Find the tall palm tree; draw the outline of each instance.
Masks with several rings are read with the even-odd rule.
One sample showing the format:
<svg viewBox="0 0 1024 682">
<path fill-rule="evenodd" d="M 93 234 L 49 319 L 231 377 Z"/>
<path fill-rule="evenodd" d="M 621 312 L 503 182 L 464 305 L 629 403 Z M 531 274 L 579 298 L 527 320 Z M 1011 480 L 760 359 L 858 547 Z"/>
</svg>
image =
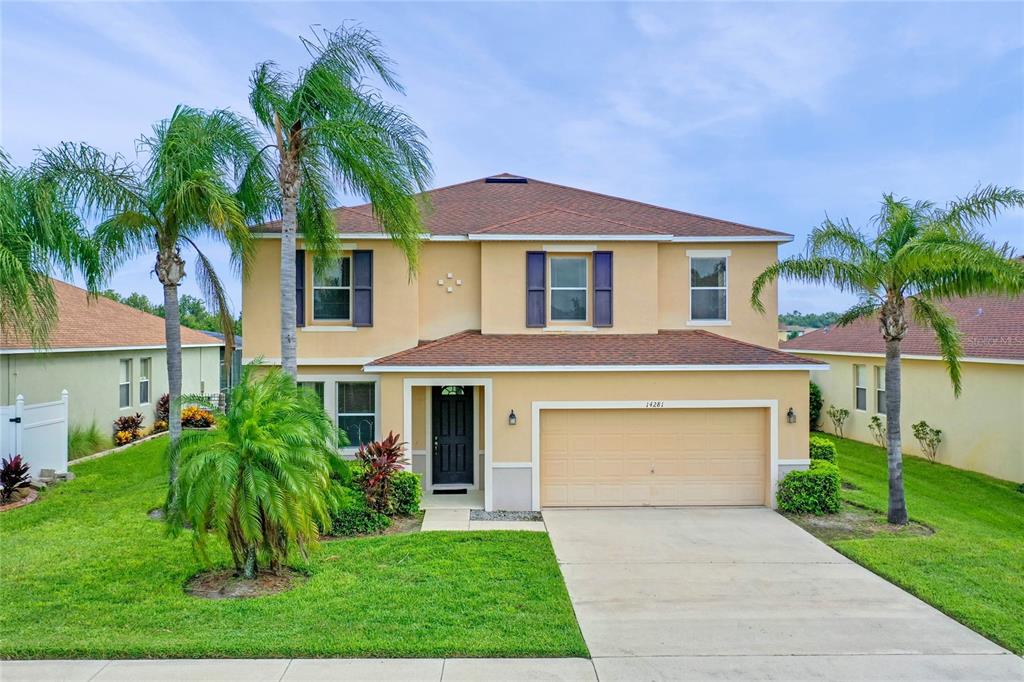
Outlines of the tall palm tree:
<svg viewBox="0 0 1024 682">
<path fill-rule="evenodd" d="M 156 251 L 154 271 L 163 288 L 168 383 L 171 405 L 176 405 L 181 394 L 182 372 L 178 287 L 186 274 L 182 248 L 191 248 L 196 256 L 195 272 L 199 285 L 218 313 L 225 338 L 232 346 L 234 325 L 225 289 L 212 264 L 196 242 L 201 235 L 222 239 L 229 245 L 235 265 L 245 271 L 251 261 L 252 239 L 247 224 L 263 214 L 270 178 L 258 164 L 250 163 L 258 154 L 260 143 L 258 132 L 244 119 L 224 109 L 210 112 L 179 105 L 170 118 L 155 125 L 151 135 L 140 138 L 139 149 L 148 157 L 142 167 L 87 145 L 66 143 L 42 153 L 36 168 L 41 177 L 60 186 L 69 200 L 87 214 L 101 217 L 94 234 L 106 260 L 115 265 L 147 252 Z M 173 482 L 177 474 L 176 444 L 181 432 L 180 410 L 172 409 L 169 414 L 170 452 L 169 478 Z"/>
<path fill-rule="evenodd" d="M 374 76 L 394 92 L 404 92 L 377 37 L 360 27 L 343 27 L 334 32 L 317 31 L 312 39 L 301 39 L 313 62 L 293 77 L 280 71 L 273 62 L 263 62 L 252 73 L 250 103 L 256 118 L 273 136 L 273 143 L 266 148 L 276 153 L 278 190 L 276 200 L 281 216 L 281 366 L 296 377 L 296 336 L 295 259 L 296 233 L 300 232 L 318 267 L 337 257 L 338 245 L 331 209 L 334 205 L 334 181 L 344 190 L 368 198 L 377 221 L 405 253 L 412 273 L 416 267 L 421 229 L 420 209 L 413 195 L 427 188 L 432 172 L 422 130 L 402 111 L 382 100 L 378 91 L 363 84 L 367 75 Z"/>
<path fill-rule="evenodd" d="M 55 272 L 69 278 L 76 269 L 83 274 L 88 291 L 97 293 L 105 273 L 98 249 L 82 227 L 74 210 L 65 203 L 52 185 L 40 181 L 32 172 L 12 166 L 7 155 L 0 148 L 0 328 L 9 334 L 26 337 L 35 347 L 46 347 L 51 328 L 57 317 L 57 303 L 49 276 Z"/>
<path fill-rule="evenodd" d="M 978 230 L 1007 208 L 1024 207 L 1024 191 L 1008 187 L 989 186 L 940 207 L 925 201 L 912 202 L 884 194 L 880 213 L 874 219 L 874 238 L 854 229 L 846 219 L 837 223 L 827 219 L 810 233 L 806 255 L 790 257 L 770 266 L 753 281 L 750 305 L 764 313 L 761 297 L 764 288 L 779 277 L 831 286 L 858 295 L 861 301 L 839 317 L 836 324 L 845 325 L 862 318 L 876 316 L 886 347 L 885 375 L 889 496 L 888 521 L 893 524 L 907 524 L 908 516 L 903 483 L 900 422 L 901 406 L 901 343 L 908 329 L 907 306 L 917 324 L 933 329 L 956 395 L 960 396 L 962 343 L 955 320 L 942 308 L 941 300 L 982 294 L 1017 295 L 1024 293 L 1024 266 L 1012 259 L 1012 249 L 987 241 Z"/>
<path fill-rule="evenodd" d="M 330 526 L 330 513 L 340 501 L 341 487 L 332 480 L 344 466 L 337 454 L 336 429 L 313 391 L 298 390 L 292 377 L 276 367 L 256 378 L 252 365 L 246 365 L 240 382 L 233 388 L 226 413 L 220 414 L 218 429 L 186 432 L 180 443 L 181 473 L 169 495 L 179 501 L 177 514 L 169 517 L 171 532 L 180 532 L 186 523 L 191 526 L 196 547 L 203 553 L 211 531 L 227 540 L 236 569 L 244 578 L 253 579 L 262 560 L 274 571 L 297 549 L 304 553 L 307 547 L 317 542 L 320 529 Z"/>
</svg>

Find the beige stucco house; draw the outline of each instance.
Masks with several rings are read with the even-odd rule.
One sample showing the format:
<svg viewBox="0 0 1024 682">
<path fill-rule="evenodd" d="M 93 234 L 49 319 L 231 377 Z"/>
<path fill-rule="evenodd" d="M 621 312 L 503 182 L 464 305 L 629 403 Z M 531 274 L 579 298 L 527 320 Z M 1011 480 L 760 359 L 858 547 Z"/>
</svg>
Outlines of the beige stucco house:
<svg viewBox="0 0 1024 682">
<path fill-rule="evenodd" d="M 395 431 L 411 444 L 411 464 L 430 495 L 463 494 L 487 509 L 537 509 L 552 506 L 676 505 L 773 505 L 776 481 L 788 470 L 807 466 L 809 372 L 827 366 L 777 350 L 776 290 L 767 292 L 767 314 L 756 314 L 748 305 L 751 279 L 776 259 L 778 245 L 791 239 L 789 235 L 506 174 L 432 190 L 418 274 L 410 279 L 404 257 L 381 232 L 367 205 L 334 212 L 345 254 L 336 265 L 316 274 L 300 242 L 298 257 L 298 368 L 301 380 L 323 395 L 325 407 L 355 444 Z M 243 288 L 245 356 L 279 363 L 279 224 L 262 225 L 254 272 Z"/>
<path fill-rule="evenodd" d="M 963 336 L 962 395 L 955 398 L 945 363 L 941 360 L 933 333 L 913 323 L 903 343 L 901 428 L 904 451 L 920 455 L 922 450 L 913 436 L 911 424 L 924 420 L 943 431 L 943 441 L 936 456 L 939 462 L 1017 482 L 1024 482 L 1024 298 L 973 297 L 945 302 L 945 306 L 957 322 Z M 822 389 L 825 411 L 831 403 L 852 413 L 844 427 L 845 436 L 871 443 L 870 418 L 878 414 L 884 421 L 884 343 L 874 320 L 863 320 L 848 326 L 816 330 L 782 344 L 781 348 L 801 356 L 830 363 L 833 371 L 817 374 L 814 379 Z M 822 414 L 822 429 L 833 430 L 829 420 Z"/>
<path fill-rule="evenodd" d="M 65 388 L 69 393 L 69 420 L 72 427 L 86 427 L 94 423 L 104 432 L 111 430 L 113 420 L 122 415 L 140 413 L 146 418 L 145 426 L 152 426 L 155 403 L 167 390 L 166 356 L 163 319 L 104 297 L 90 298 L 84 289 L 52 279 L 58 303 L 58 320 L 50 336 L 48 350 L 34 350 L 26 339 L 5 335 L 0 338 L 0 404 L 11 405 L 20 393 L 28 404 L 57 400 Z M 219 392 L 223 341 L 196 330 L 182 327 L 183 393 L 211 393 Z"/>
</svg>

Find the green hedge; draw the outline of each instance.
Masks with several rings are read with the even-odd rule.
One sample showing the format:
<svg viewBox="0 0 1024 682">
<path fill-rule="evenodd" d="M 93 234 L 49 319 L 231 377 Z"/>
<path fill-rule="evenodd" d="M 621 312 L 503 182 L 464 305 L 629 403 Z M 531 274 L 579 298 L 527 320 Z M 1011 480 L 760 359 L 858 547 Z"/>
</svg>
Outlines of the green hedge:
<svg viewBox="0 0 1024 682">
<path fill-rule="evenodd" d="M 339 508 L 332 516 L 332 527 L 331 531 L 333 535 L 342 536 L 379 533 L 389 527 L 392 520 L 387 516 L 369 508 L 361 491 L 345 488 L 343 492 L 344 498 Z"/>
<path fill-rule="evenodd" d="M 413 515 L 419 511 L 422 493 L 421 475 L 408 471 L 400 471 L 393 474 L 391 497 L 389 501 L 389 514 L 396 515 Z M 362 479 L 366 468 L 358 462 L 349 462 L 349 470 L 352 477 L 348 487 L 363 494 Z"/>
<path fill-rule="evenodd" d="M 832 463 L 836 462 L 837 449 L 833 441 L 827 438 L 816 436 L 810 437 L 809 454 L 810 460 L 821 460 Z"/>
<path fill-rule="evenodd" d="M 779 484 L 777 494 L 778 508 L 783 511 L 795 513 L 808 513 L 819 515 L 835 513 L 840 509 L 840 476 L 838 467 L 832 463 L 818 458 L 811 461 L 809 470 L 791 471 Z"/>
</svg>

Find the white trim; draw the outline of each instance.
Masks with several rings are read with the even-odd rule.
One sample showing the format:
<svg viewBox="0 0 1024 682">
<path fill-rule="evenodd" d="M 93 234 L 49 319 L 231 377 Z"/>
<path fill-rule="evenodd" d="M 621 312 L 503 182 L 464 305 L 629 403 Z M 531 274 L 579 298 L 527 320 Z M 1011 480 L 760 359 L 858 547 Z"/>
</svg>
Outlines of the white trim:
<svg viewBox="0 0 1024 682">
<path fill-rule="evenodd" d="M 556 241 L 651 241 L 685 243 L 731 243 L 760 242 L 789 243 L 795 238 L 791 235 L 712 236 L 675 236 L 667 234 L 635 235 L 573 235 L 551 234 L 527 234 L 515 235 L 478 233 L 463 235 L 439 235 L 421 234 L 420 239 L 424 241 Z M 390 236 L 377 232 L 367 233 L 339 233 L 339 237 L 360 240 L 388 240 Z M 264 239 L 281 239 L 280 232 L 254 232 L 253 237 Z M 297 241 L 302 241 L 300 236 Z"/>
<path fill-rule="evenodd" d="M 531 423 L 532 507 L 534 511 L 540 511 L 540 411 L 558 409 L 692 409 L 767 408 L 769 412 L 770 431 L 769 440 L 770 459 L 769 464 L 769 501 L 767 506 L 774 509 L 778 475 L 779 421 L 778 399 L 750 400 L 745 398 L 735 400 L 675 400 L 657 401 L 660 407 L 652 408 L 649 400 L 627 401 L 533 401 L 531 405 Z"/>
<path fill-rule="evenodd" d="M 732 324 L 730 320 L 691 320 L 686 323 L 688 327 L 712 327 L 731 326 Z M 727 302 L 728 300 L 728 293 L 727 295 Z"/>
<path fill-rule="evenodd" d="M 546 326 L 541 329 L 542 332 L 551 333 L 575 333 L 600 332 L 604 329 L 586 325 L 563 324 L 565 325 Z"/>
<path fill-rule="evenodd" d="M 688 317 L 687 326 L 731 326 L 729 310 L 730 306 L 729 282 L 731 266 L 729 262 L 731 251 L 709 251 L 686 249 L 688 267 L 686 275 L 688 298 Z M 725 282 L 723 286 L 707 287 L 696 287 L 692 284 L 693 268 L 693 258 L 709 259 L 714 258 L 722 258 L 725 262 Z M 694 291 L 725 291 L 725 319 L 707 319 L 693 318 L 693 297 Z"/>
<path fill-rule="evenodd" d="M 809 465 L 811 461 L 810 459 L 779 459 L 777 463 L 778 466 L 794 466 Z"/>
<path fill-rule="evenodd" d="M 731 250 L 710 250 L 688 249 L 686 251 L 687 256 L 691 258 L 695 257 L 700 258 L 727 258 L 731 256 Z"/>
<path fill-rule="evenodd" d="M 550 322 L 565 324 L 567 326 L 593 326 L 587 323 L 591 320 L 591 300 L 593 295 L 591 279 L 591 259 L 581 252 L 571 252 L 561 255 L 547 258 L 547 286 L 546 296 L 547 318 Z M 584 291 L 585 315 L 583 319 L 571 318 L 562 318 L 555 320 L 553 314 L 553 292 L 558 291 L 580 291 Z M 568 287 L 560 286 L 556 288 L 553 284 L 553 269 L 556 261 L 582 260 L 585 266 L 583 286 Z M 550 328 L 546 325 L 545 330 Z"/>
<path fill-rule="evenodd" d="M 384 373 L 400 373 L 475 372 L 485 373 L 534 372 L 643 372 L 688 371 L 822 371 L 830 369 L 828 365 L 810 364 L 765 364 L 761 365 L 498 365 L 476 366 L 415 366 L 367 365 L 362 368 L 367 372 Z M 449 382 L 465 384 L 466 379 L 459 379 Z"/>
<path fill-rule="evenodd" d="M 619 242 L 623 241 L 636 242 L 668 242 L 673 240 L 671 235 L 652 234 L 634 235 L 597 235 L 593 234 L 585 235 L 541 234 L 493 234 L 483 233 L 481 234 L 468 234 L 469 241 L 527 241 L 531 242 L 544 241 L 578 241 Z"/>
<path fill-rule="evenodd" d="M 842 351 L 811 350 L 807 349 L 785 348 L 783 352 L 801 355 L 828 355 L 858 357 L 885 358 L 885 353 Z M 1024 365 L 1024 359 L 969 357 L 961 357 L 960 362 L 966 362 L 988 364 Z M 941 357 L 937 356 L 914 354 L 901 354 L 901 359 L 943 361 Z"/>
<path fill-rule="evenodd" d="M 351 240 L 391 240 L 390 236 L 380 232 L 344 232 L 346 233 L 338 232 L 338 237 Z M 281 239 L 281 232 L 264 232 L 254 231 L 252 236 L 256 238 L 267 239 Z M 305 242 L 301 235 L 296 235 L 296 243 Z M 429 234 L 424 233 L 420 235 L 420 239 L 431 239 Z"/>
<path fill-rule="evenodd" d="M 506 468 L 511 469 L 520 468 L 524 468 L 528 469 L 533 467 L 532 462 L 496 462 L 492 464 L 492 468 Z"/>
<path fill-rule="evenodd" d="M 324 365 L 339 365 L 364 366 L 378 358 L 380 356 L 370 356 L 368 357 L 343 357 L 321 358 L 299 358 L 297 362 L 297 366 Z M 278 357 L 262 357 L 262 363 L 270 365 L 280 365 L 282 360 Z M 254 361 L 257 357 L 243 357 L 243 363 L 249 363 Z M 362 371 L 377 371 L 373 369 L 368 370 L 364 367 Z"/>
<path fill-rule="evenodd" d="M 300 332 L 356 332 L 360 328 L 349 325 L 309 325 L 298 328 Z"/>
<path fill-rule="evenodd" d="M 760 235 L 756 236 L 722 236 L 718 237 L 708 236 L 696 236 L 692 237 L 686 236 L 675 236 L 670 241 L 678 243 L 733 243 L 756 242 L 768 242 L 785 243 L 792 242 L 794 238 L 792 235 Z"/>
<path fill-rule="evenodd" d="M 165 350 L 167 345 L 153 345 L 149 346 L 127 346 L 93 347 L 59 348 L 31 349 L 0 349 L 0 355 L 21 354 L 38 354 L 84 352 L 120 352 L 150 350 Z M 182 344 L 182 349 L 189 348 L 223 347 L 225 343 L 221 342 L 219 343 L 197 344 Z"/>
<path fill-rule="evenodd" d="M 412 386 L 441 386 L 449 384 L 467 386 L 479 386 L 484 388 L 484 429 L 485 433 L 484 444 L 484 488 L 485 510 L 493 511 L 493 475 L 491 461 L 493 457 L 493 401 L 492 380 L 488 378 L 428 377 L 430 378 L 404 378 L 403 383 L 403 431 L 411 440 L 412 426 Z M 474 410 L 479 410 L 478 406 L 474 405 Z M 408 466 L 411 471 L 411 460 Z M 427 444 L 429 452 L 429 440 Z"/>
<path fill-rule="evenodd" d="M 546 244 L 542 246 L 542 250 L 546 252 L 559 253 L 585 253 L 592 252 L 598 248 L 592 244 L 568 244 L 552 245 Z"/>
</svg>

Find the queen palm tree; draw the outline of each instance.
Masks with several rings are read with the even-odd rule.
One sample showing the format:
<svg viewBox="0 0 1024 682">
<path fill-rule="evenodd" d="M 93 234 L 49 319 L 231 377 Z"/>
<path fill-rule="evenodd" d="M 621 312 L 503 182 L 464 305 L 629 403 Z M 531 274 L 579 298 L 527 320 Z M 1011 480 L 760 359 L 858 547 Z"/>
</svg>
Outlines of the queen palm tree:
<svg viewBox="0 0 1024 682">
<path fill-rule="evenodd" d="M 313 61 L 294 77 L 281 72 L 272 61 L 258 65 L 251 77 L 250 104 L 257 120 L 273 137 L 273 143 L 265 148 L 276 154 L 278 188 L 275 194 L 281 217 L 281 366 L 296 377 L 296 338 L 295 257 L 296 235 L 300 232 L 318 267 L 337 257 L 338 245 L 331 208 L 335 205 L 333 181 L 345 191 L 369 198 L 376 220 L 405 253 L 412 273 L 416 267 L 421 229 L 420 209 L 413 195 L 425 189 L 432 173 L 423 133 L 406 114 L 381 99 L 378 91 L 363 84 L 367 75 L 374 76 L 394 92 L 404 92 L 376 36 L 360 27 L 343 27 L 334 32 L 316 31 L 313 38 L 302 40 Z"/>
<path fill-rule="evenodd" d="M 941 300 L 983 294 L 1018 295 L 1024 292 L 1024 265 L 1012 260 L 1012 249 L 987 241 L 978 230 L 1007 208 L 1024 207 L 1024 191 L 1013 188 L 988 186 L 940 207 L 925 201 L 912 202 L 884 194 L 880 213 L 873 220 L 876 230 L 873 238 L 853 228 L 847 220 L 836 222 L 826 219 L 809 237 L 806 255 L 787 258 L 766 268 L 752 283 L 751 306 L 764 313 L 761 297 L 765 287 L 780 277 L 832 286 L 859 296 L 860 302 L 841 315 L 835 324 L 846 325 L 860 318 L 877 317 L 886 348 L 885 372 L 888 474 L 888 522 L 904 525 L 908 520 L 902 470 L 900 414 L 901 410 L 901 375 L 900 346 L 908 328 L 907 306 L 914 321 L 934 332 L 956 396 L 960 396 L 962 343 L 955 320 L 944 310 Z"/>
<path fill-rule="evenodd" d="M 178 288 L 186 274 L 182 248 L 193 249 L 198 284 L 217 311 L 227 343 L 233 345 L 234 324 L 224 287 L 209 258 L 196 242 L 203 235 L 221 239 L 229 245 L 235 265 L 245 271 L 252 257 L 252 239 L 247 224 L 264 213 L 269 177 L 252 159 L 259 155 L 259 133 L 243 118 L 223 109 L 210 112 L 179 105 L 170 118 L 155 125 L 151 135 L 140 138 L 139 149 L 148 156 L 142 167 L 87 145 L 67 143 L 43 152 L 36 166 L 39 176 L 61 187 L 66 197 L 88 215 L 98 215 L 101 221 L 93 233 L 106 260 L 114 266 L 140 254 L 156 251 L 154 271 L 163 288 L 168 384 L 171 404 L 178 404 L 182 380 L 180 320 Z M 180 411 L 169 411 L 170 449 L 169 476 L 172 484 L 177 474 L 176 444 L 181 432 Z"/>
<path fill-rule="evenodd" d="M 297 549 L 304 553 L 307 547 L 317 542 L 320 529 L 330 526 L 330 513 L 340 500 L 341 488 L 332 479 L 344 465 L 337 455 L 336 431 L 319 398 L 311 391 L 298 390 L 292 377 L 277 367 L 256 377 L 252 365 L 246 365 L 240 382 L 232 390 L 227 410 L 219 416 L 217 429 L 190 431 L 182 435 L 179 451 L 181 466 L 180 475 L 168 496 L 178 499 L 178 514 L 169 516 L 171 533 L 180 532 L 187 523 L 192 529 L 195 544 L 203 556 L 211 532 L 224 538 L 229 545 L 236 570 L 245 578 L 254 578 L 262 560 L 274 571 Z"/>
<path fill-rule="evenodd" d="M 88 291 L 97 293 L 105 272 L 96 246 L 82 227 L 74 210 L 66 204 L 52 186 L 42 182 L 30 171 L 12 166 L 6 154 L 0 148 L 0 328 L 8 334 L 27 337 L 35 347 L 46 347 L 51 328 L 57 317 L 57 304 L 50 277 L 55 272 L 69 278 L 76 270 L 83 274 Z"/>
</svg>

